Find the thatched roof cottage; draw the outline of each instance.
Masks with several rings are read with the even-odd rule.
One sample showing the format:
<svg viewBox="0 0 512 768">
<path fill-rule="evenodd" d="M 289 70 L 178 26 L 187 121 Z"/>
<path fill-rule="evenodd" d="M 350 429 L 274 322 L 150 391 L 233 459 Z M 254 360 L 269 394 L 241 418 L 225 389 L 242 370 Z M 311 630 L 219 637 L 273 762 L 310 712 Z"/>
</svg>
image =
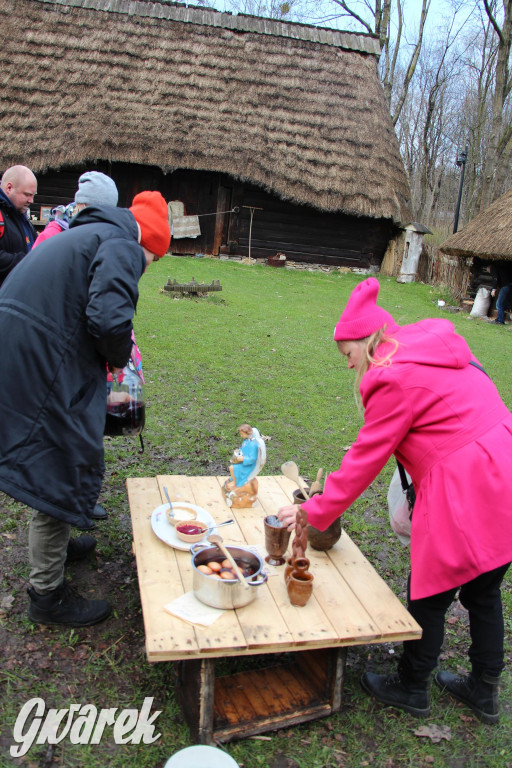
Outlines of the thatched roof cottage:
<svg viewBox="0 0 512 768">
<path fill-rule="evenodd" d="M 466 224 L 461 230 L 447 238 L 439 247 L 438 270 L 438 280 L 449 285 L 461 285 L 460 293 L 473 298 L 479 285 L 490 285 L 489 266 L 491 262 L 512 260 L 512 187 L 487 208 Z"/>
<path fill-rule="evenodd" d="M 408 183 L 377 71 L 379 48 L 375 37 L 227 13 L 159 0 L 21 0 L 0 0 L 4 40 L 0 52 L 3 77 L 0 170 L 18 162 L 30 166 L 39 178 L 38 204 L 53 205 L 71 200 L 79 173 L 94 168 L 110 173 L 119 186 L 121 205 L 129 205 L 134 194 L 144 188 L 159 189 L 169 201 L 182 201 L 186 215 L 200 215 L 200 236 L 174 240 L 174 250 L 194 253 L 247 252 L 252 213 L 252 256 L 265 257 L 282 251 L 291 259 L 378 268 L 390 241 L 410 219 Z"/>
<path fill-rule="evenodd" d="M 452 235 L 441 244 L 440 250 L 448 255 L 458 257 L 477 257 L 482 260 L 488 261 L 497 260 L 512 260 L 512 187 L 507 192 L 474 218 L 458 232 Z"/>
</svg>

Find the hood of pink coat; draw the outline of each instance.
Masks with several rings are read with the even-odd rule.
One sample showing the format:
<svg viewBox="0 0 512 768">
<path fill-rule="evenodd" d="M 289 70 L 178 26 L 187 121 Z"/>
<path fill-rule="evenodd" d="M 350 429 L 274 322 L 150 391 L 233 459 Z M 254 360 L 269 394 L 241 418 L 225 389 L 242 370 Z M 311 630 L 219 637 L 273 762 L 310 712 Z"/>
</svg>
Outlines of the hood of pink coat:
<svg viewBox="0 0 512 768">
<path fill-rule="evenodd" d="M 412 363 L 449 368 L 463 368 L 469 364 L 472 355 L 468 345 L 464 338 L 456 333 L 453 325 L 450 321 L 443 319 L 427 319 L 411 325 L 401 326 L 393 326 L 388 332 L 398 343 L 398 347 L 392 356 L 392 363 Z M 393 344 L 386 343 L 378 347 L 377 358 L 384 357 L 393 349 Z"/>
</svg>

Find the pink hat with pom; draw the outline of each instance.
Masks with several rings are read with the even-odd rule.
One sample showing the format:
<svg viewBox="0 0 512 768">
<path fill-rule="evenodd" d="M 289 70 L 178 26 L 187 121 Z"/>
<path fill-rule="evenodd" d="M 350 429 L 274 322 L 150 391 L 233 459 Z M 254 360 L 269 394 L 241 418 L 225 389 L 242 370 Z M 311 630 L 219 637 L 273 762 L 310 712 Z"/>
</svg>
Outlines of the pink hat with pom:
<svg viewBox="0 0 512 768">
<path fill-rule="evenodd" d="M 372 277 L 357 285 L 352 292 L 345 308 L 334 330 L 334 341 L 341 341 L 356 340 L 368 337 L 385 325 L 389 326 L 396 325 L 393 317 L 376 303 L 380 287 L 378 280 Z"/>
</svg>

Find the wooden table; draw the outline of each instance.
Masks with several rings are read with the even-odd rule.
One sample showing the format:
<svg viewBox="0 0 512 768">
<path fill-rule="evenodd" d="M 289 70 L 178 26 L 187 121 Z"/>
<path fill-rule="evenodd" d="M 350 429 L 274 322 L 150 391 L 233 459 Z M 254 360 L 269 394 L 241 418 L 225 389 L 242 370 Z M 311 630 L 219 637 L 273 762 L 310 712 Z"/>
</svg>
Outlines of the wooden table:
<svg viewBox="0 0 512 768">
<path fill-rule="evenodd" d="M 151 511 L 165 501 L 162 489 L 165 484 L 172 500 L 188 501 L 206 509 L 218 523 L 233 516 L 236 523 L 220 531 L 227 545 L 264 545 L 263 518 L 291 500 L 294 484 L 283 476 L 259 476 L 258 500 L 253 508 L 235 510 L 226 505 L 221 489 L 224 477 L 159 476 L 155 478 L 128 478 L 127 485 L 145 630 L 147 659 L 151 662 L 176 661 L 176 692 L 194 737 L 207 744 L 218 743 L 317 718 L 340 710 L 347 646 L 419 638 L 422 630 L 344 531 L 337 545 L 325 553 L 307 548 L 314 580 L 314 594 L 304 608 L 290 605 L 281 568 L 258 588 L 254 602 L 236 610 L 227 610 L 209 627 L 190 624 L 166 612 L 163 606 L 192 589 L 191 554 L 171 548 L 156 537 L 150 525 Z M 235 657 L 259 655 L 252 668 L 215 678 L 215 659 Z M 231 666 L 241 666 L 234 659 Z"/>
</svg>

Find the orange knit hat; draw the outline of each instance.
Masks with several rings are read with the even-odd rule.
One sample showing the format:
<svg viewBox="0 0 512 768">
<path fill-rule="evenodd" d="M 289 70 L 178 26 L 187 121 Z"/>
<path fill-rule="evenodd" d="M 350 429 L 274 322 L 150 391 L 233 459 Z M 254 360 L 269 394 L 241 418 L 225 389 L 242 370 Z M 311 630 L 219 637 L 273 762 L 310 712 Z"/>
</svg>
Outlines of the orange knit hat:
<svg viewBox="0 0 512 768">
<path fill-rule="evenodd" d="M 140 227 L 141 233 L 140 244 L 160 259 L 169 249 L 171 237 L 168 216 L 168 210 L 166 202 L 160 192 L 154 191 L 143 191 L 135 196 L 129 209 L 134 216 Z"/>
</svg>

